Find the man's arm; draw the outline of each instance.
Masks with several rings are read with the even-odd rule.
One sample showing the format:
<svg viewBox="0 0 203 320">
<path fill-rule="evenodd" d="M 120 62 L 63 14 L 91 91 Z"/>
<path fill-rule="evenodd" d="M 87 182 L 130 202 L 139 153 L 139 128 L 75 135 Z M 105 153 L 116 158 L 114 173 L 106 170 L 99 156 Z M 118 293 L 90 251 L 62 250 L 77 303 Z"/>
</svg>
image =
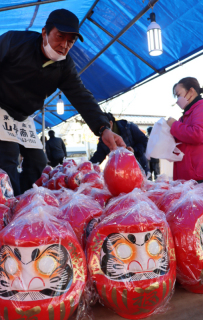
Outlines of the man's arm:
<svg viewBox="0 0 203 320">
<path fill-rule="evenodd" d="M 81 115 L 90 128 L 94 133 L 95 135 L 99 136 L 99 131 L 100 127 L 107 125 L 110 129 L 110 125 L 108 120 L 102 111 L 100 107 L 90 91 L 86 89 L 81 79 L 76 70 L 75 65 L 72 59 L 68 53 L 66 63 L 64 67 L 64 71 L 59 83 L 59 89 L 63 92 L 74 107 Z M 94 79 L 91 80 L 94 81 Z"/>
<path fill-rule="evenodd" d="M 102 111 L 100 107 L 90 91 L 86 89 L 79 76 L 75 67 L 75 65 L 71 57 L 67 54 L 66 67 L 64 69 L 64 73 L 60 81 L 59 85 L 59 89 L 63 91 L 63 92 L 71 103 L 81 115 L 90 128 L 96 136 L 99 136 L 99 131 L 101 127 L 106 126 L 110 128 L 109 121 Z M 109 130 L 105 130 L 102 136 L 103 142 L 112 150 L 116 149 L 118 145 L 119 146 L 125 146 L 123 139 Z"/>
<path fill-rule="evenodd" d="M 11 36 L 11 32 L 9 32 L 2 34 L 0 37 L 0 65 L 9 53 L 10 44 Z"/>
</svg>

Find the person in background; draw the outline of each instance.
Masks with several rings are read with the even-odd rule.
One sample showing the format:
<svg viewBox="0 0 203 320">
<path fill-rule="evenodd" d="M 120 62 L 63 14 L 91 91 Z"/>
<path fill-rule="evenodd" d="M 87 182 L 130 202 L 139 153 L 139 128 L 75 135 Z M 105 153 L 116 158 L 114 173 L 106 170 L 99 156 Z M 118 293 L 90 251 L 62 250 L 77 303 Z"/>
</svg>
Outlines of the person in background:
<svg viewBox="0 0 203 320">
<path fill-rule="evenodd" d="M 48 133 L 50 138 L 46 143 L 46 152 L 49 163 L 52 167 L 54 167 L 58 165 L 63 163 L 63 158 L 66 157 L 66 148 L 64 143 L 62 139 L 60 138 L 55 137 L 55 132 L 52 130 L 51 129 Z"/>
<path fill-rule="evenodd" d="M 124 120 L 120 120 L 116 121 L 112 113 L 105 113 L 106 117 L 109 119 L 110 125 L 111 130 L 122 137 L 127 147 L 131 147 L 134 154 L 139 163 L 140 163 L 146 174 L 150 171 L 149 169 L 148 162 L 144 154 L 146 149 L 148 139 L 143 132 L 139 129 L 137 125 L 131 122 Z M 97 163 L 101 164 L 109 153 L 110 153 L 110 149 L 104 144 L 100 137 L 97 147 L 97 149 L 94 154 L 89 160 L 93 163 Z"/>
<path fill-rule="evenodd" d="M 177 146 L 184 154 L 182 161 L 174 162 L 173 178 L 174 180 L 181 179 L 188 180 L 192 179 L 197 181 L 199 183 L 203 182 L 203 110 L 203 101 L 201 95 L 199 95 L 203 93 L 203 88 L 201 88 L 199 83 L 197 79 L 192 77 L 187 77 L 182 79 L 177 83 L 173 87 L 173 93 L 176 98 L 177 96 L 177 102 L 176 102 L 183 111 L 183 115 L 178 121 L 171 117 L 167 120 L 168 125 L 171 127 L 170 132 L 174 137 L 177 143 L 181 143 Z"/>
<path fill-rule="evenodd" d="M 149 166 L 151 174 L 151 178 L 150 176 L 149 180 L 152 180 L 152 174 L 154 174 L 154 179 L 156 180 L 158 175 L 160 174 L 160 163 L 159 159 L 154 158 L 150 158 L 149 162 Z M 151 125 L 150 127 L 147 128 L 147 130 L 148 138 L 150 136 L 152 129 Z"/>
<path fill-rule="evenodd" d="M 91 92 L 86 89 L 77 71 L 69 52 L 78 39 L 83 42 L 83 38 L 79 31 L 79 21 L 76 15 L 68 10 L 64 9 L 58 9 L 51 12 L 46 21 L 41 33 L 33 31 L 10 31 L 5 33 L 0 36 L 0 67 L 1 71 L 0 86 L 0 168 L 7 172 L 10 178 L 13 189 L 16 196 L 31 188 L 33 184 L 40 176 L 47 162 L 46 157 L 42 149 L 42 145 L 37 135 L 33 119 L 31 116 L 35 111 L 42 109 L 45 99 L 52 94 L 58 89 L 61 90 L 73 106 L 83 118 L 95 135 L 101 136 L 104 143 L 112 150 L 125 145 L 121 137 L 111 131 L 109 122 Z M 17 171 L 19 152 L 23 156 L 24 160 L 22 165 L 23 169 L 20 175 Z"/>
</svg>

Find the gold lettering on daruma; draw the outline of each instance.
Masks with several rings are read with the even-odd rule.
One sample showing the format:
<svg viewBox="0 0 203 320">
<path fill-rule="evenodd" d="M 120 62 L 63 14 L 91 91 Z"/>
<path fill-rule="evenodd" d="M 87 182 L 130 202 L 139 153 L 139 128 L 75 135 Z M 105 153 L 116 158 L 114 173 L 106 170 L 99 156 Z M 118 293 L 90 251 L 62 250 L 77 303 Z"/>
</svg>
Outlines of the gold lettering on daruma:
<svg viewBox="0 0 203 320">
<path fill-rule="evenodd" d="M 117 291 L 115 287 L 113 287 L 112 294 L 111 293 L 112 299 L 113 301 L 116 306 L 118 307 L 117 298 Z"/>
<path fill-rule="evenodd" d="M 28 310 L 24 311 L 22 309 L 18 308 L 15 309 L 16 313 L 23 317 L 23 319 L 27 320 L 31 320 L 32 317 L 40 313 L 41 312 L 41 308 L 39 306 L 35 306 L 37 307 L 34 307 Z M 9 317 L 8 318 L 9 320 Z M 27 318 L 24 318 L 25 317 Z"/>
</svg>

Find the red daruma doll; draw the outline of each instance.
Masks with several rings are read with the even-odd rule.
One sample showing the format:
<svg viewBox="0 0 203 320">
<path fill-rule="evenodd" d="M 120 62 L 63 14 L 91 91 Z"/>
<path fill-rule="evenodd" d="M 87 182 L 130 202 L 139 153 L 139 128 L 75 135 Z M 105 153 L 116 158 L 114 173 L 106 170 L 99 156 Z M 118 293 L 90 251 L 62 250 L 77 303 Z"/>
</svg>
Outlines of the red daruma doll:
<svg viewBox="0 0 203 320">
<path fill-rule="evenodd" d="M 138 163 L 133 153 L 125 148 L 121 147 L 110 153 L 109 158 L 104 170 L 104 179 L 107 186 L 112 195 L 117 196 L 121 193 L 126 193 L 130 192 L 135 188 L 140 188 L 143 180 L 143 176 Z"/>
<path fill-rule="evenodd" d="M 77 307 L 86 282 L 86 266 L 84 254 L 69 224 L 64 221 L 62 223 L 56 219 L 52 214 L 59 209 L 48 206 L 40 206 L 35 208 L 21 217 L 16 218 L 1 232 L 0 239 L 0 263 L 1 267 L 0 280 L 0 318 L 5 320 L 24 319 L 36 319 L 41 320 L 56 319 L 67 320 Z"/>
<path fill-rule="evenodd" d="M 166 216 L 173 235 L 177 260 L 177 281 L 187 290 L 196 293 L 203 293 L 203 279 L 202 281 L 203 269 L 203 188 L 201 184 L 194 187 L 194 189 L 189 191 L 173 204 Z"/>
<path fill-rule="evenodd" d="M 87 253 L 87 258 L 90 274 L 100 297 L 105 306 L 109 307 L 122 317 L 129 319 L 141 319 L 159 311 L 170 299 L 173 291 L 176 275 L 176 265 L 173 241 L 170 230 L 163 213 L 156 208 L 152 208 L 146 201 L 142 201 L 126 210 L 118 211 L 103 219 L 93 232 L 88 240 Z"/>
</svg>

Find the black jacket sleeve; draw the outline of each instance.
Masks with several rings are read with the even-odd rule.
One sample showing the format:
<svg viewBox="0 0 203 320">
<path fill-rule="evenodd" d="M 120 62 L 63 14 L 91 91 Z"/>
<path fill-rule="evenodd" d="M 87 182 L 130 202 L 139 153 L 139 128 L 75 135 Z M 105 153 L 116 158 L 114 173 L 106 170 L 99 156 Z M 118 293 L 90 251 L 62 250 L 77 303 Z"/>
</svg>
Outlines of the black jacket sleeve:
<svg viewBox="0 0 203 320">
<path fill-rule="evenodd" d="M 133 123 L 131 123 L 131 131 L 133 140 L 133 144 L 132 146 L 134 150 L 134 155 L 135 153 L 136 158 L 140 158 L 145 153 L 147 145 L 148 139 L 142 131 Z"/>
<path fill-rule="evenodd" d="M 101 126 L 106 125 L 110 127 L 109 121 L 100 108 L 97 102 L 90 91 L 86 89 L 79 76 L 72 58 L 68 54 L 67 59 L 67 66 L 64 70 L 62 78 L 59 84 L 59 89 L 63 92 L 74 107 L 81 115 L 90 128 L 94 133 L 95 135 L 99 136 L 99 130 Z"/>
<path fill-rule="evenodd" d="M 62 144 L 62 148 L 64 152 L 64 156 L 66 157 L 67 156 L 66 149 L 65 145 L 62 139 L 61 138 Z"/>
<path fill-rule="evenodd" d="M 105 145 L 101 139 L 100 137 L 99 142 L 97 146 L 97 150 L 96 151 L 90 160 L 93 163 L 97 163 L 101 164 L 109 153 L 110 151 L 110 149 Z"/>
<path fill-rule="evenodd" d="M 51 159 L 51 152 L 49 144 L 49 141 L 47 141 L 45 146 L 46 150 L 47 157 L 50 161 Z"/>
</svg>

